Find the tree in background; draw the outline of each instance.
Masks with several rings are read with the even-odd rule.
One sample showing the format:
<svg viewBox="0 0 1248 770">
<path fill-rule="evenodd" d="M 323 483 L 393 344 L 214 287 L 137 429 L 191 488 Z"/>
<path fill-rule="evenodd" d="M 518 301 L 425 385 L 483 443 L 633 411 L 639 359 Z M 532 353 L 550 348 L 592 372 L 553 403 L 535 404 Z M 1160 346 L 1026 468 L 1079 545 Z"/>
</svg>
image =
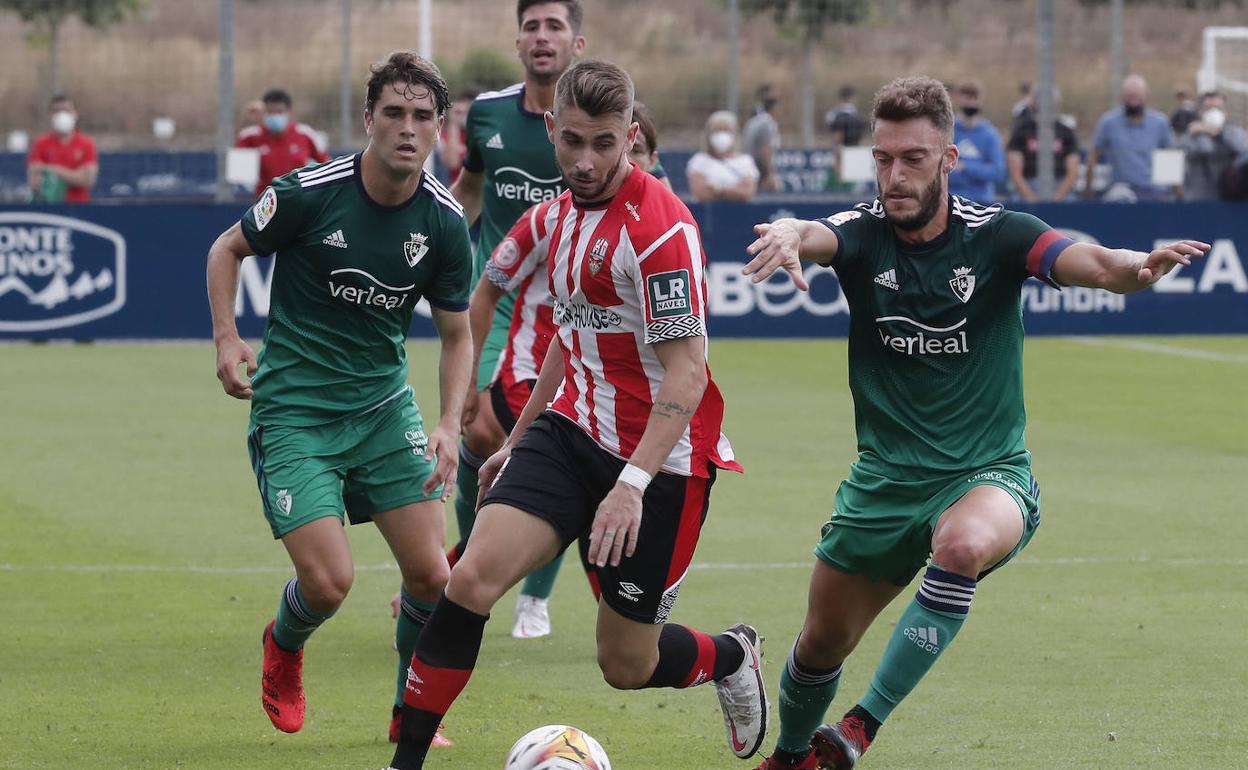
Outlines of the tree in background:
<svg viewBox="0 0 1248 770">
<path fill-rule="evenodd" d="M 867 0 L 741 0 L 741 11 L 747 16 L 770 12 L 782 33 L 801 40 L 801 69 L 799 98 L 801 142 L 806 147 L 814 146 L 816 120 L 815 101 L 814 60 L 816 47 L 829 27 L 857 25 L 866 20 L 871 13 L 871 3 Z"/>
<path fill-rule="evenodd" d="M 28 45 L 37 46 L 45 41 L 49 50 L 46 95 L 61 93 L 59 50 L 59 32 L 62 25 L 69 17 L 76 16 L 89 26 L 102 29 L 122 20 L 139 6 L 140 0 L 0 0 L 0 10 L 12 10 L 24 21 L 35 26 L 27 38 Z"/>
</svg>

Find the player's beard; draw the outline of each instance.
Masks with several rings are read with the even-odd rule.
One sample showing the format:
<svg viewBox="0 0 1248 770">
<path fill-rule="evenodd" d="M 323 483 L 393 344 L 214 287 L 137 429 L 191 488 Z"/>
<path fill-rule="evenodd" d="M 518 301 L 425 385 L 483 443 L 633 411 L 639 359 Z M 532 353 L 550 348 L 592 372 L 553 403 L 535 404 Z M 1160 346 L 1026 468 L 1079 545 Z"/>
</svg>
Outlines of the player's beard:
<svg viewBox="0 0 1248 770">
<path fill-rule="evenodd" d="M 626 166 L 622 156 L 607 173 L 602 183 L 591 195 L 581 196 L 573 192 L 574 201 L 578 206 L 594 205 L 600 203 L 607 198 L 606 191 L 612 184 L 622 167 Z M 627 150 L 624 155 L 626 158 Z"/>
<path fill-rule="evenodd" d="M 937 174 L 932 181 L 920 194 L 918 211 L 910 216 L 902 218 L 889 215 L 889 222 L 901 230 L 914 231 L 922 229 L 933 219 L 940 207 L 942 192 L 941 175 Z"/>
</svg>

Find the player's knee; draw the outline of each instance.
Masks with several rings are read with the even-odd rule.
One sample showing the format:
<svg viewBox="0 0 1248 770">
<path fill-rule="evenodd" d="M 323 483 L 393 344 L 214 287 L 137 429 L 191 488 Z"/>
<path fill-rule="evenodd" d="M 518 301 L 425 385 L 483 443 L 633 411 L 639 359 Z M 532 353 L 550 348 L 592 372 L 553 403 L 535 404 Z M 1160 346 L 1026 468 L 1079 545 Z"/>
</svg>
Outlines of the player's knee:
<svg viewBox="0 0 1248 770">
<path fill-rule="evenodd" d="M 337 610 L 344 601 L 353 584 L 353 569 L 338 569 L 320 571 L 308 576 L 301 576 L 299 583 L 300 590 L 310 609 L 320 614 L 328 614 Z"/>
<path fill-rule="evenodd" d="M 617 649 L 609 649 L 601 645 L 598 649 L 598 664 L 605 682 L 615 689 L 626 690 L 641 689 L 649 680 L 657 663 L 657 654 L 648 656 L 623 653 Z"/>
<path fill-rule="evenodd" d="M 404 586 L 411 596 L 428 601 L 436 601 L 445 587 L 450 576 L 450 566 L 444 557 L 427 565 L 423 565 L 405 570 L 403 577 Z"/>
<path fill-rule="evenodd" d="M 510 586 L 499 586 L 498 582 L 480 562 L 471 558 L 469 550 L 450 573 L 446 586 L 447 595 L 460 605 L 484 614 L 496 603 L 498 599 Z"/>
<path fill-rule="evenodd" d="M 932 563 L 944 570 L 965 576 L 974 578 L 1001 556 L 997 553 L 1000 549 L 990 539 L 977 536 L 972 533 L 957 533 L 942 538 L 933 544 Z"/>
<path fill-rule="evenodd" d="M 474 454 L 483 458 L 487 458 L 495 452 L 506 438 L 493 424 L 493 420 L 488 418 L 484 410 L 490 408 L 488 404 L 483 404 L 476 417 L 469 425 L 463 434 L 464 445 Z"/>
<path fill-rule="evenodd" d="M 832 668 L 842 663 L 855 648 L 861 637 L 861 633 L 844 626 L 815 627 L 808 624 L 803 630 L 796 646 L 798 659 L 805 665 L 815 668 Z"/>
</svg>

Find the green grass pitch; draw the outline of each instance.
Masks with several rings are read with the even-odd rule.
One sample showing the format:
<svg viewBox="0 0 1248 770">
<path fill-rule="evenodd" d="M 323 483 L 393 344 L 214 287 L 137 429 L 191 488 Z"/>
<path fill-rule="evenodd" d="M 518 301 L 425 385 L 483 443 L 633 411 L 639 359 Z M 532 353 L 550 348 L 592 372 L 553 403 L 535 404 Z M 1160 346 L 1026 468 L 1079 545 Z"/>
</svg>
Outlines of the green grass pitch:
<svg viewBox="0 0 1248 770">
<path fill-rule="evenodd" d="M 263 521 L 245 451 L 246 406 L 221 394 L 209 344 L 0 345 L 3 378 L 0 437 L 0 768 L 382 768 L 391 754 L 386 738 L 395 667 L 388 602 L 399 581 L 382 540 L 370 526 L 350 529 L 359 569 L 346 605 L 307 647 L 308 723 L 299 735 L 273 731 L 258 704 L 260 637 L 289 573 L 288 560 Z M 980 587 L 970 619 L 955 645 L 880 733 L 862 768 L 1243 768 L 1248 755 L 1248 339 L 1172 338 L 1030 339 L 1026 361 L 1030 445 L 1043 489 L 1043 524 L 1023 556 Z M 728 403 L 727 429 L 748 474 L 720 476 L 697 556 L 673 618 L 713 632 L 745 619 L 766 634 L 766 678 L 774 694 L 783 660 L 802 619 L 812 546 L 855 448 L 843 341 L 713 341 L 712 366 Z M 604 685 L 594 662 L 591 601 L 579 566 L 569 559 L 552 602 L 554 636 L 520 643 L 508 637 L 513 597 L 502 600 L 487 631 L 477 672 L 446 722 L 456 748 L 433 753 L 428 768 L 497 768 L 515 738 L 541 723 L 578 724 L 603 742 L 619 770 L 753 768 L 729 755 L 713 690 L 618 693 Z M 849 661 L 833 716 L 862 694 L 900 607 L 884 614 Z M 414 381 L 427 414 L 436 412 L 433 344 L 411 345 Z"/>
</svg>

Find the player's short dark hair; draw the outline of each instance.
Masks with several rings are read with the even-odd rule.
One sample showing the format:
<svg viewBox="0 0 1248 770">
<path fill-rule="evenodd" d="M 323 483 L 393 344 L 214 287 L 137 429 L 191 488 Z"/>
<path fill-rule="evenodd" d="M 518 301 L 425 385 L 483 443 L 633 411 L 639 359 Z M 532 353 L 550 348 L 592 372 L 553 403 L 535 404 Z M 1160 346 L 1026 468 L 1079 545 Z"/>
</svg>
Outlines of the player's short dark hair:
<svg viewBox="0 0 1248 770">
<path fill-rule="evenodd" d="M 280 88 L 273 88 L 266 91 L 262 97 L 262 101 L 265 105 L 278 103 L 283 104 L 288 108 L 292 106 L 293 102 L 290 93 L 284 89 Z"/>
<path fill-rule="evenodd" d="M 559 78 L 555 88 L 554 108 L 556 112 L 563 107 L 574 107 L 593 117 L 615 114 L 622 115 L 626 123 L 631 122 L 634 97 L 634 85 L 629 75 L 620 67 L 606 62 L 587 60 L 573 65 Z"/>
<path fill-rule="evenodd" d="M 648 108 L 643 102 L 635 101 L 633 105 L 632 120 L 639 125 L 639 130 L 651 152 L 656 152 L 658 148 L 657 141 L 657 128 Z"/>
<path fill-rule="evenodd" d="M 63 93 L 56 93 L 49 99 L 48 106 L 50 108 L 59 103 L 67 103 L 72 106 L 74 106 L 73 100 L 67 95 Z"/>
<path fill-rule="evenodd" d="M 440 71 L 435 64 L 411 51 L 402 50 L 391 53 L 385 61 L 370 65 L 370 75 L 366 87 L 365 110 L 371 113 L 385 86 L 394 86 L 402 93 L 409 95 L 412 88 L 422 87 L 428 89 L 433 96 L 437 114 L 442 117 L 450 107 L 451 99 L 448 87 Z"/>
<path fill-rule="evenodd" d="M 524 14 L 530 7 L 541 4 L 556 3 L 564 5 L 567 11 L 568 22 L 574 34 L 579 34 L 582 26 L 584 12 L 580 0 L 517 0 L 517 24 L 522 26 Z"/>
<path fill-rule="evenodd" d="M 901 121 L 922 117 L 931 121 L 935 128 L 947 137 L 952 137 L 953 119 L 952 104 L 945 86 L 939 81 L 929 77 L 919 76 L 895 79 L 876 92 L 872 112 L 873 123 L 878 120 Z"/>
</svg>

